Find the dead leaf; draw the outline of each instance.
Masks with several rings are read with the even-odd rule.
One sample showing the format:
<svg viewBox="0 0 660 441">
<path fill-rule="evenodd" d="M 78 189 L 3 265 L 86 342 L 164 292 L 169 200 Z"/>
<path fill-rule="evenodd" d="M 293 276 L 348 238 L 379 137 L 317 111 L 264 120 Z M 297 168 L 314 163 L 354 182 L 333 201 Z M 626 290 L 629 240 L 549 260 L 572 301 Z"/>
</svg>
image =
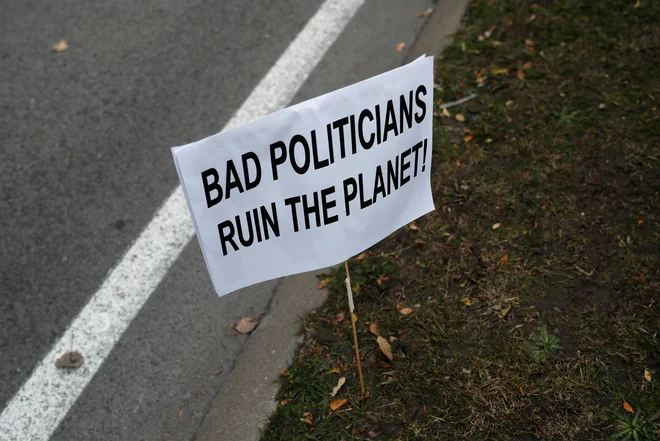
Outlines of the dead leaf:
<svg viewBox="0 0 660 441">
<path fill-rule="evenodd" d="M 638 225 L 642 225 L 644 222 L 644 220 L 643 219 L 639 219 L 637 222 Z"/>
<path fill-rule="evenodd" d="M 501 225 L 500 223 L 496 223 L 492 225 L 492 229 L 494 230 L 498 229 Z"/>
<path fill-rule="evenodd" d="M 345 318 L 345 313 L 343 312 L 341 312 L 337 314 L 335 318 L 337 323 L 341 323 L 343 322 Z"/>
<path fill-rule="evenodd" d="M 59 42 L 55 43 L 52 47 L 52 52 L 54 52 L 59 53 L 64 51 L 68 48 L 68 44 L 66 40 L 60 40 Z"/>
<path fill-rule="evenodd" d="M 465 117 L 461 113 L 457 113 L 455 116 L 455 119 L 460 122 L 464 122 L 465 121 Z"/>
<path fill-rule="evenodd" d="M 473 136 L 469 135 L 464 137 L 464 142 L 468 143 L 469 142 L 473 140 L 474 138 Z"/>
<path fill-rule="evenodd" d="M 525 391 L 523 387 L 521 385 L 519 390 L 522 395 L 525 395 Z"/>
<path fill-rule="evenodd" d="M 409 307 L 404 307 L 406 308 L 403 308 L 399 311 L 401 314 L 406 316 L 411 314 L 411 313 L 415 311 L 413 309 Z"/>
<path fill-rule="evenodd" d="M 500 260 L 500 265 L 504 265 L 508 260 L 508 254 L 505 254 Z"/>
<path fill-rule="evenodd" d="M 366 258 L 367 256 L 367 254 L 366 253 L 362 253 L 356 257 L 355 260 L 360 261 Z"/>
<path fill-rule="evenodd" d="M 448 108 L 443 108 L 442 110 L 442 114 L 443 116 L 448 118 L 451 117 L 451 113 L 446 109 Z"/>
<path fill-rule="evenodd" d="M 414 243 L 418 245 L 423 245 L 426 243 L 422 240 L 420 239 L 416 239 Z"/>
<path fill-rule="evenodd" d="M 385 356 L 385 357 L 391 361 L 393 360 L 393 356 L 391 347 L 388 341 L 379 335 L 377 338 L 377 342 L 379 347 L 381 351 Z"/>
<path fill-rule="evenodd" d="M 288 370 L 284 369 L 281 369 L 279 373 L 280 373 L 281 376 L 285 376 L 288 375 Z"/>
<path fill-rule="evenodd" d="M 382 360 L 380 360 L 377 362 L 377 366 L 382 369 L 390 369 L 391 367 L 390 365 Z"/>
<path fill-rule="evenodd" d="M 507 68 L 497 68 L 493 67 L 495 68 L 491 68 L 491 74 L 494 75 L 507 75 L 509 71 Z"/>
<path fill-rule="evenodd" d="M 461 300 L 466 306 L 470 307 L 471 305 L 471 300 L 467 297 L 466 297 Z"/>
<path fill-rule="evenodd" d="M 521 70 L 528 70 L 532 68 L 533 63 L 531 61 L 524 63 L 521 68 L 523 69 Z"/>
<path fill-rule="evenodd" d="M 331 395 L 333 397 L 334 397 L 345 383 L 346 382 L 346 378 L 344 377 L 340 377 L 337 384 L 333 389 Z"/>
<path fill-rule="evenodd" d="M 529 23 L 533 21 L 536 19 L 536 14 L 532 14 L 529 18 L 528 16 L 527 23 Z"/>
<path fill-rule="evenodd" d="M 341 407 L 345 404 L 346 404 L 348 400 L 344 398 L 345 399 L 335 399 L 331 401 L 330 408 L 331 410 L 335 411 Z"/>
<path fill-rule="evenodd" d="M 623 404 L 623 408 L 628 412 L 634 414 L 635 412 L 631 405 L 628 402 L 624 400 L 622 404 Z"/>
<path fill-rule="evenodd" d="M 400 42 L 396 47 L 396 52 L 400 53 L 401 52 L 403 51 L 406 46 L 406 43 L 404 42 Z"/>
<path fill-rule="evenodd" d="M 433 8 L 431 7 L 424 11 L 416 14 L 417 18 L 422 18 L 426 17 L 432 13 L 433 12 Z"/>
<path fill-rule="evenodd" d="M 324 279 L 319 283 L 318 288 L 318 289 L 322 289 L 326 288 L 328 283 L 328 279 Z"/>
<path fill-rule="evenodd" d="M 340 368 L 338 367 L 334 367 L 329 370 L 329 373 L 340 373 Z"/>
<path fill-rule="evenodd" d="M 308 412 L 304 412 L 303 416 L 304 417 L 299 420 L 302 421 L 302 422 L 311 426 L 313 424 L 312 419 L 313 421 L 313 416 L 311 412 L 307 411 Z"/>
<path fill-rule="evenodd" d="M 358 321 L 358 316 L 354 313 L 352 313 L 352 318 L 354 323 L 357 323 Z"/>
<path fill-rule="evenodd" d="M 377 324 L 372 322 L 371 324 L 370 322 L 369 329 L 370 333 L 371 333 L 375 336 L 379 336 L 379 334 Z"/>
<path fill-rule="evenodd" d="M 518 79 L 521 81 L 523 81 L 525 78 L 525 74 L 523 70 L 519 70 L 517 74 Z"/>
<path fill-rule="evenodd" d="M 252 332 L 256 327 L 259 323 L 259 318 L 244 317 L 239 320 L 235 327 L 236 331 L 242 334 L 247 334 Z"/>
<path fill-rule="evenodd" d="M 420 229 L 415 225 L 417 224 L 412 223 L 409 225 L 409 229 L 414 231 L 418 231 Z"/>
<path fill-rule="evenodd" d="M 289 402 L 287 401 L 289 400 L 285 399 L 281 401 L 280 400 L 280 405 L 283 406 L 284 406 Z"/>
<path fill-rule="evenodd" d="M 66 353 L 57 360 L 55 364 L 57 368 L 62 369 L 67 369 L 74 370 L 80 368 L 84 363 L 84 357 L 80 352 L 76 351 L 72 351 Z"/>
<path fill-rule="evenodd" d="M 632 6 L 636 9 L 640 7 L 641 5 L 641 1 L 639 0 L 637 0 L 635 4 Z"/>
<path fill-rule="evenodd" d="M 370 438 L 375 438 L 379 435 L 374 431 L 368 431 L 367 434 Z"/>
<path fill-rule="evenodd" d="M 376 281 L 376 282 L 378 286 L 382 286 L 383 283 L 389 279 L 389 277 L 384 275 L 380 275 Z"/>
<path fill-rule="evenodd" d="M 643 284 L 647 282 L 647 280 L 642 276 L 636 276 L 632 278 L 637 281 Z"/>
<path fill-rule="evenodd" d="M 645 369 L 644 372 L 644 379 L 648 382 L 650 383 L 652 379 L 652 376 L 649 370 L 647 369 Z"/>
</svg>

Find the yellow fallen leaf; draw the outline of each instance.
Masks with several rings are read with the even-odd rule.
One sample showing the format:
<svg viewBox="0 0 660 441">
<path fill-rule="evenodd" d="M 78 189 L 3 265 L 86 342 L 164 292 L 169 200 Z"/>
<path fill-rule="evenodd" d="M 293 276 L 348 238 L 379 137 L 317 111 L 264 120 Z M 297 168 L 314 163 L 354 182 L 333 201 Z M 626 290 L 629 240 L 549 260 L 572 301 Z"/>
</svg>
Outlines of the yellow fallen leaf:
<svg viewBox="0 0 660 441">
<path fill-rule="evenodd" d="M 491 68 L 491 74 L 494 75 L 507 75 L 509 71 L 507 68 Z"/>
<path fill-rule="evenodd" d="M 340 373 L 340 368 L 338 367 L 334 367 L 329 370 L 329 373 Z"/>
<path fill-rule="evenodd" d="M 352 313 L 352 316 L 353 322 L 357 323 L 358 321 L 358 316 L 354 313 Z"/>
<path fill-rule="evenodd" d="M 411 313 L 415 311 L 413 309 L 409 307 L 404 307 L 406 308 L 402 308 L 399 312 L 403 315 L 407 315 L 406 316 L 411 314 Z"/>
<path fill-rule="evenodd" d="M 321 281 L 318 286 L 318 289 L 322 289 L 327 287 L 328 279 L 325 279 Z"/>
<path fill-rule="evenodd" d="M 645 369 L 644 372 L 644 378 L 647 382 L 651 382 L 652 378 L 652 376 L 649 370 L 647 369 Z"/>
<path fill-rule="evenodd" d="M 377 342 L 379 347 L 381 351 L 385 356 L 387 358 L 391 361 L 393 360 L 393 356 L 391 347 L 389 343 L 387 340 L 380 336 L 377 337 Z"/>
<path fill-rule="evenodd" d="M 433 8 L 431 7 L 424 11 L 416 14 L 417 18 L 423 18 L 429 15 L 433 12 Z"/>
<path fill-rule="evenodd" d="M 500 265 L 504 265 L 508 260 L 508 254 L 504 255 L 500 260 Z"/>
<path fill-rule="evenodd" d="M 338 409 L 344 405 L 349 400 L 345 399 L 334 399 L 330 404 L 330 409 L 334 411 Z"/>
<path fill-rule="evenodd" d="M 403 51 L 406 46 L 406 43 L 404 42 L 400 42 L 396 47 L 396 52 L 400 53 L 401 52 Z"/>
<path fill-rule="evenodd" d="M 624 400 L 622 404 L 623 404 L 623 408 L 628 412 L 634 414 L 635 412 L 631 405 L 628 402 Z"/>
<path fill-rule="evenodd" d="M 469 135 L 464 137 L 464 142 L 468 143 L 469 142 L 473 140 L 474 138 L 473 136 Z"/>
<path fill-rule="evenodd" d="M 236 331 L 242 334 L 246 334 L 251 332 L 255 329 L 259 322 L 258 318 L 244 317 L 239 320 L 235 327 Z"/>
<path fill-rule="evenodd" d="M 375 336 L 379 336 L 379 334 L 377 324 L 372 322 L 371 324 L 370 322 L 369 329 L 370 333 L 371 333 Z"/>
<path fill-rule="evenodd" d="M 464 122 L 465 120 L 464 114 L 458 113 L 455 115 L 455 119 L 460 122 Z"/>
<path fill-rule="evenodd" d="M 66 40 L 60 40 L 59 42 L 55 43 L 52 47 L 52 51 L 58 53 L 65 51 L 68 47 L 68 44 Z"/>
<path fill-rule="evenodd" d="M 303 416 L 304 417 L 300 419 L 300 421 L 311 426 L 313 417 L 311 412 L 307 411 L 308 412 L 304 412 Z"/>
<path fill-rule="evenodd" d="M 471 305 L 471 300 L 467 297 L 466 297 L 461 300 L 466 306 L 470 307 Z"/>
<path fill-rule="evenodd" d="M 345 383 L 346 382 L 346 378 L 344 377 L 340 377 L 337 384 L 333 389 L 331 395 L 333 397 L 334 397 Z"/>
<path fill-rule="evenodd" d="M 525 74 L 523 70 L 519 70 L 517 74 L 518 79 L 521 81 L 525 79 Z"/>
<path fill-rule="evenodd" d="M 500 223 L 496 223 L 492 225 L 492 229 L 494 230 L 498 229 L 501 225 Z"/>
</svg>

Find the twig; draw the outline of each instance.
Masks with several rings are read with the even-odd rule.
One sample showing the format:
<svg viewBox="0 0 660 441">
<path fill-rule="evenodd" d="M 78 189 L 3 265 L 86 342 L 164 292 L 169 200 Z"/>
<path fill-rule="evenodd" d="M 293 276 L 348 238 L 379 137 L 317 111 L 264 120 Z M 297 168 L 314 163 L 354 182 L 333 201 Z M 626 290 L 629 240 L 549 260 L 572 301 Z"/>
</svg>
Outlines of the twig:
<svg viewBox="0 0 660 441">
<path fill-rule="evenodd" d="M 451 102 L 442 104 L 438 107 L 441 109 L 444 109 L 460 105 L 473 99 L 477 97 L 477 96 L 476 92 L 472 94 L 467 96 L 456 101 Z"/>
<path fill-rule="evenodd" d="M 365 395 L 365 391 L 362 373 L 360 356 L 355 322 L 354 317 L 354 307 L 352 295 L 352 290 L 348 265 L 347 261 L 345 261 L 346 281 L 346 285 L 348 298 L 349 302 L 350 318 L 352 325 L 353 335 L 355 347 L 357 364 L 358 371 L 360 384 L 361 394 L 360 398 L 363 398 Z"/>
</svg>

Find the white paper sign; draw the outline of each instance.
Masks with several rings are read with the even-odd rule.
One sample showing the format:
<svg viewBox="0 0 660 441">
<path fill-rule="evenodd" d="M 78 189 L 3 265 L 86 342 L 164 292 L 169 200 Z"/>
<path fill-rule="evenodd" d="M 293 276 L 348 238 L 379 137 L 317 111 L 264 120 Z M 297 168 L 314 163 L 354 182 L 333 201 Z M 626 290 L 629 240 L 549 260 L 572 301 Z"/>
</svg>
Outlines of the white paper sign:
<svg viewBox="0 0 660 441">
<path fill-rule="evenodd" d="M 433 107 L 433 57 L 427 57 L 370 79 L 280 111 L 252 122 L 188 145 L 171 149 L 209 272 L 218 296 L 252 284 L 288 275 L 331 266 L 359 253 L 408 223 L 434 209 L 430 183 Z"/>
</svg>

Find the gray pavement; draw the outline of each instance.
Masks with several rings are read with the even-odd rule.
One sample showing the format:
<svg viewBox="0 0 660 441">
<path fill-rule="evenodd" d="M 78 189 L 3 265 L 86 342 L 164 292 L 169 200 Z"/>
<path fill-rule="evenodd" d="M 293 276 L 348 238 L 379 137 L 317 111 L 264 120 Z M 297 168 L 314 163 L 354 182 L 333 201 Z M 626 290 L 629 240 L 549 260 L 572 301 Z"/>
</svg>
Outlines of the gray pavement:
<svg viewBox="0 0 660 441">
<path fill-rule="evenodd" d="M 3 157 L 0 167 L 0 409 L 4 406 L 98 287 L 177 183 L 169 148 L 213 134 L 221 128 L 321 4 L 321 0 L 190 2 L 87 2 L 30 0 L 5 4 L 0 19 L 0 141 Z M 251 378 L 247 368 L 231 373 L 237 359 L 249 360 L 259 341 L 245 345 L 252 337 L 234 334 L 231 327 L 239 317 L 264 313 L 264 330 L 276 298 L 305 296 L 305 309 L 322 302 L 323 292 L 299 288 L 314 286 L 313 274 L 258 285 L 218 299 L 214 294 L 195 238 L 186 248 L 55 433 L 53 440 L 192 440 L 202 423 L 199 439 L 220 439 L 223 425 L 218 424 L 236 378 Z M 424 21 L 414 15 L 430 6 L 430 0 L 368 0 L 293 100 L 301 101 L 401 65 L 406 54 L 394 50 L 399 41 L 413 42 Z M 273 391 L 274 374 L 289 361 L 297 337 L 285 325 L 274 355 L 263 354 L 263 365 L 270 362 L 265 391 Z M 258 420 L 268 411 L 267 399 L 261 407 L 245 398 L 235 397 L 236 406 L 252 407 Z M 50 53 L 50 46 L 62 38 L 69 40 L 69 50 L 59 54 Z M 300 310 L 285 308 L 290 314 L 279 318 L 293 324 Z M 245 432 L 253 437 L 256 423 Z"/>
</svg>

